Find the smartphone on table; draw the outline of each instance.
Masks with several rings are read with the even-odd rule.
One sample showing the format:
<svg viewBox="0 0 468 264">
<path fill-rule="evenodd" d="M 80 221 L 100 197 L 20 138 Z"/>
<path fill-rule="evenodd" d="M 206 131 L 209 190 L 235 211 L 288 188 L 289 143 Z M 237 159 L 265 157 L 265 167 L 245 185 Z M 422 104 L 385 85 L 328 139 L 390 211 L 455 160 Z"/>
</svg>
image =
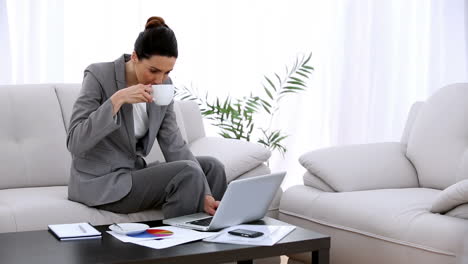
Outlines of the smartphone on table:
<svg viewBox="0 0 468 264">
<path fill-rule="evenodd" d="M 228 231 L 229 234 L 243 237 L 250 238 L 254 238 L 262 236 L 264 234 L 261 232 L 244 229 L 236 229 L 234 230 Z"/>
</svg>

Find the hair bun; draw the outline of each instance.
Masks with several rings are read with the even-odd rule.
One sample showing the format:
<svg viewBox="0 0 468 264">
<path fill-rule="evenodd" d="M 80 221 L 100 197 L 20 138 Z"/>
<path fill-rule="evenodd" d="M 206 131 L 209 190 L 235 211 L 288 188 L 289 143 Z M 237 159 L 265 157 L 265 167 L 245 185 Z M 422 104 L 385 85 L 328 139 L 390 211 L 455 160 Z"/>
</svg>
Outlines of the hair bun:
<svg viewBox="0 0 468 264">
<path fill-rule="evenodd" d="M 145 30 L 147 30 L 153 28 L 157 28 L 161 26 L 168 27 L 165 23 L 164 19 L 160 17 L 154 16 L 148 19 L 146 24 L 145 26 Z"/>
</svg>

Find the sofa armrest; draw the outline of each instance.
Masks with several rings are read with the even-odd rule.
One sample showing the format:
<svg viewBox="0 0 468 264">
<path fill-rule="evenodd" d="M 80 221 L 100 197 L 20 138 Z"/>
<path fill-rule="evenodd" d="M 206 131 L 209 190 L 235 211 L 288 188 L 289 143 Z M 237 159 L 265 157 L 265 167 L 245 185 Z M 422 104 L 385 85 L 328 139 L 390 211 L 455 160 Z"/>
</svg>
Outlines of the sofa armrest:
<svg viewBox="0 0 468 264">
<path fill-rule="evenodd" d="M 390 142 L 388 143 L 381 143 L 335 147 L 308 152 L 300 157 L 299 161 L 311 174 L 316 176 L 326 183 L 334 190 L 339 192 L 350 191 L 393 188 L 404 188 L 419 187 L 415 168 L 405 156 L 403 144 Z"/>
<path fill-rule="evenodd" d="M 424 102 L 418 101 L 420 102 L 415 102 L 412 106 L 409 112 L 408 116 L 403 133 L 402 132 L 402 137 L 400 142 L 404 145 L 407 145 L 408 143 L 409 136 L 413 127 L 415 121 L 418 114 L 420 110 L 424 104 Z"/>
<path fill-rule="evenodd" d="M 259 144 L 233 139 L 229 139 L 218 137 L 202 137 L 189 144 L 190 149 L 195 156 L 211 156 L 217 158 L 224 164 L 226 173 L 227 181 L 229 182 L 265 162 L 270 158 L 271 152 Z"/>
</svg>

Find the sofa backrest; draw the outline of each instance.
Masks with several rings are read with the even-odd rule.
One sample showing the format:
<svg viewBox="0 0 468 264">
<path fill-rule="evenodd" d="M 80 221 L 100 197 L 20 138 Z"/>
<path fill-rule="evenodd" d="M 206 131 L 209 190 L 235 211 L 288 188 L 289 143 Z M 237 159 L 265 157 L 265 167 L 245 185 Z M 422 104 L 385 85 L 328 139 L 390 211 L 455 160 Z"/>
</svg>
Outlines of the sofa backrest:
<svg viewBox="0 0 468 264">
<path fill-rule="evenodd" d="M 70 172 L 71 157 L 66 147 L 66 135 L 74 103 L 81 89 L 81 84 L 39 84 L 35 85 L 0 85 L 0 189 L 43 186 L 67 185 Z M 189 101 L 176 101 L 174 105 L 177 121 L 184 139 L 189 143 L 205 135 L 202 118 L 197 103 Z M 159 145 L 156 141 L 150 153 L 146 158 L 147 162 L 164 161 Z"/>
<path fill-rule="evenodd" d="M 53 85 L 47 84 L 38 85 L 0 85 L 0 189 L 10 188 L 39 186 L 66 185 L 68 182 L 69 168 L 71 160 L 70 155 L 65 145 L 66 135 L 60 107 Z"/>
<path fill-rule="evenodd" d="M 413 124 L 408 138 L 407 151 L 406 155 L 416 168 L 420 185 L 422 187 L 440 189 L 444 189 L 465 177 L 468 178 L 463 172 L 468 166 L 464 163 L 468 162 L 467 154 L 468 144 L 468 84 L 464 83 L 460 83 L 447 86 L 439 90 L 426 101 L 420 108 Z"/>
<path fill-rule="evenodd" d="M 80 92 L 81 84 L 58 84 L 54 87 L 56 92 L 59 104 L 60 104 L 62 117 L 66 131 L 69 125 L 74 103 Z"/>
</svg>

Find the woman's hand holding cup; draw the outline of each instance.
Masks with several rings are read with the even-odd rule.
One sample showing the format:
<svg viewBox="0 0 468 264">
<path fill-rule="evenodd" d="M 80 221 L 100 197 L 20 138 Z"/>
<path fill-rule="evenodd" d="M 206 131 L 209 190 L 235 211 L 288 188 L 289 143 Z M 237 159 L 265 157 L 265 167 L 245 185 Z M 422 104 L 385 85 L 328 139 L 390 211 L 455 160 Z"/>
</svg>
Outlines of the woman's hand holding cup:
<svg viewBox="0 0 468 264">
<path fill-rule="evenodd" d="M 152 94 L 153 89 L 152 89 L 151 85 L 149 85 L 137 84 L 124 89 L 118 91 L 118 93 L 122 93 L 123 97 L 124 103 L 132 104 L 144 102 L 152 102 L 153 99 Z"/>
<path fill-rule="evenodd" d="M 113 94 L 110 99 L 111 99 L 113 106 L 113 113 L 114 115 L 119 111 L 121 106 L 126 103 L 131 104 L 146 102 L 153 102 L 153 89 L 151 85 L 137 84 L 120 90 Z"/>
</svg>

